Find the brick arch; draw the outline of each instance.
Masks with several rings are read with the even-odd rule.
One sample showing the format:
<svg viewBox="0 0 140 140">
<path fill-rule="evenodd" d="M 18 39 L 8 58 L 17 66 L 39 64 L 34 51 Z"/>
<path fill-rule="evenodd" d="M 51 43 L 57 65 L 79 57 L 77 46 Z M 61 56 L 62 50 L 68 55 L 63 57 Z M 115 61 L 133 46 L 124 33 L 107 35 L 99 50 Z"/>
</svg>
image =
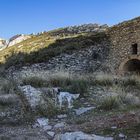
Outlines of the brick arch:
<svg viewBox="0 0 140 140">
<path fill-rule="evenodd" d="M 132 60 L 139 60 L 140 62 L 140 56 L 138 56 L 134 55 L 135 56 L 131 55 L 133 56 L 130 56 L 124 60 L 123 61 L 120 65 L 119 68 L 119 73 L 122 73 L 120 74 L 124 73 L 124 67 L 126 63 Z"/>
</svg>

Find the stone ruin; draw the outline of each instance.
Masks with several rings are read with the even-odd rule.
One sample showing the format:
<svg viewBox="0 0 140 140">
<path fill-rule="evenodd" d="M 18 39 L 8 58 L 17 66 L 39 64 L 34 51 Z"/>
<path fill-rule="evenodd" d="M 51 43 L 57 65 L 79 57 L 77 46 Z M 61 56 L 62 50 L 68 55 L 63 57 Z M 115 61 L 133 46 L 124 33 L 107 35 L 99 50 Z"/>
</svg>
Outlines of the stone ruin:
<svg viewBox="0 0 140 140">
<path fill-rule="evenodd" d="M 52 59 L 47 63 L 47 67 L 48 69 L 59 70 L 61 69 L 70 71 L 83 72 L 105 72 L 121 74 L 127 72 L 135 72 L 139 73 L 140 71 L 140 17 L 139 17 L 132 20 L 123 22 L 117 25 L 111 27 L 103 26 L 101 28 L 105 27 L 103 32 L 105 33 L 105 38 L 102 39 L 99 43 L 92 46 L 86 46 L 88 47 L 78 51 L 76 51 L 71 54 L 62 54 Z M 73 32 L 73 28 L 69 27 L 70 28 L 64 29 Z M 99 25 L 94 25 L 95 30 L 95 26 L 99 28 L 100 27 L 98 26 Z M 77 26 L 77 28 L 75 30 L 79 28 Z"/>
</svg>

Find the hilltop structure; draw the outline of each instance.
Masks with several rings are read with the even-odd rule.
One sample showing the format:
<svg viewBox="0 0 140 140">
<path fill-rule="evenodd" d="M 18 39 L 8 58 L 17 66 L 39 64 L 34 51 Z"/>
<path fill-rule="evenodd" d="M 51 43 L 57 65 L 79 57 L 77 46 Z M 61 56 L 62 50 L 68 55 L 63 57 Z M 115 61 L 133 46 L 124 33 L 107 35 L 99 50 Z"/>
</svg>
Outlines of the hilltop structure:
<svg viewBox="0 0 140 140">
<path fill-rule="evenodd" d="M 55 66 L 53 67 L 61 67 L 62 69 L 77 70 L 82 71 L 86 70 L 88 71 L 92 70 L 94 72 L 99 71 L 115 73 L 120 74 L 120 73 L 131 72 L 140 72 L 140 17 L 139 17 L 132 20 L 121 23 L 112 27 L 106 28 L 103 33 L 105 34 L 99 42 L 86 48 L 86 49 L 81 50 L 70 55 L 65 55 L 63 54 L 52 60 L 50 60 L 50 64 L 54 64 L 52 63 L 55 62 Z"/>
<path fill-rule="evenodd" d="M 127 72 L 140 72 L 140 17 L 134 19 L 117 25 L 110 28 L 109 28 L 108 32 L 110 39 L 110 47 L 108 63 L 109 67 L 119 73 Z"/>
</svg>

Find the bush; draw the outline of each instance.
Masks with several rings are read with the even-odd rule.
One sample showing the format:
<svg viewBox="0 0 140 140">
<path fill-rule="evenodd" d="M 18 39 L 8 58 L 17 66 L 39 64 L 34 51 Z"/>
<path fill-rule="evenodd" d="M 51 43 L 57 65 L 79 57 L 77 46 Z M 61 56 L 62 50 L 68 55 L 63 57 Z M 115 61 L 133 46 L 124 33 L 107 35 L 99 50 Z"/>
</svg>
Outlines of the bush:
<svg viewBox="0 0 140 140">
<path fill-rule="evenodd" d="M 89 85 L 88 83 L 89 82 L 84 79 L 76 79 L 78 80 L 74 80 L 72 81 L 70 86 L 65 88 L 67 89 L 66 90 L 72 93 L 76 93 L 81 95 L 79 96 L 85 96 L 87 94 Z"/>
<path fill-rule="evenodd" d="M 45 79 L 38 77 L 34 77 L 36 76 L 32 77 L 27 77 L 23 78 L 22 83 L 23 81 L 23 85 L 30 85 L 37 88 L 40 87 L 48 86 L 47 85 L 47 81 Z"/>
<path fill-rule="evenodd" d="M 18 88 L 17 83 L 16 84 L 15 80 L 11 79 L 0 79 L 0 90 L 1 94 L 13 94 L 17 92 Z"/>
<path fill-rule="evenodd" d="M 97 85 L 102 86 L 112 86 L 113 85 L 114 77 L 111 75 L 105 74 L 102 74 L 95 76 L 92 81 L 93 84 L 99 86 Z"/>
<path fill-rule="evenodd" d="M 133 77 L 128 77 L 130 78 L 127 78 L 120 80 L 121 87 L 122 86 L 126 87 L 131 86 L 135 86 L 139 85 L 139 83 L 137 79 Z"/>
<path fill-rule="evenodd" d="M 121 100 L 117 97 L 119 96 L 106 96 L 108 97 L 104 97 L 101 102 L 99 108 L 105 110 L 111 110 L 116 108 L 120 106 L 121 102 Z"/>
<path fill-rule="evenodd" d="M 4 106 L 8 105 L 8 106 L 13 104 L 17 104 L 18 99 L 16 95 L 12 94 L 9 94 L 5 95 L 1 95 L 0 98 L 0 105 Z"/>
<path fill-rule="evenodd" d="M 55 108 L 53 101 L 50 99 L 48 99 L 45 103 L 39 104 L 39 106 L 37 108 L 37 113 L 42 116 L 47 116 L 45 117 L 51 118 L 59 114 L 59 110 L 56 106 Z"/>
</svg>

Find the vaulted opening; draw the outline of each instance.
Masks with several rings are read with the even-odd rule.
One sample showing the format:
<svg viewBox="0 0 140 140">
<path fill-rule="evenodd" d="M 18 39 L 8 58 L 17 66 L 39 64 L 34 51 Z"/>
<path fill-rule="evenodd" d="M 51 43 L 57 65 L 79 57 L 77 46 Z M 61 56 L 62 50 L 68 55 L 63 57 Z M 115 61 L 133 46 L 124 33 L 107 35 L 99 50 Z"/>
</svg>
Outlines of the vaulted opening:
<svg viewBox="0 0 140 140">
<path fill-rule="evenodd" d="M 123 69 L 125 72 L 129 72 L 140 73 L 140 60 L 136 59 L 130 59 L 132 60 L 127 61 L 123 68 Z"/>
<path fill-rule="evenodd" d="M 138 47 L 137 43 L 136 43 L 132 45 L 132 54 L 138 54 Z"/>
</svg>

